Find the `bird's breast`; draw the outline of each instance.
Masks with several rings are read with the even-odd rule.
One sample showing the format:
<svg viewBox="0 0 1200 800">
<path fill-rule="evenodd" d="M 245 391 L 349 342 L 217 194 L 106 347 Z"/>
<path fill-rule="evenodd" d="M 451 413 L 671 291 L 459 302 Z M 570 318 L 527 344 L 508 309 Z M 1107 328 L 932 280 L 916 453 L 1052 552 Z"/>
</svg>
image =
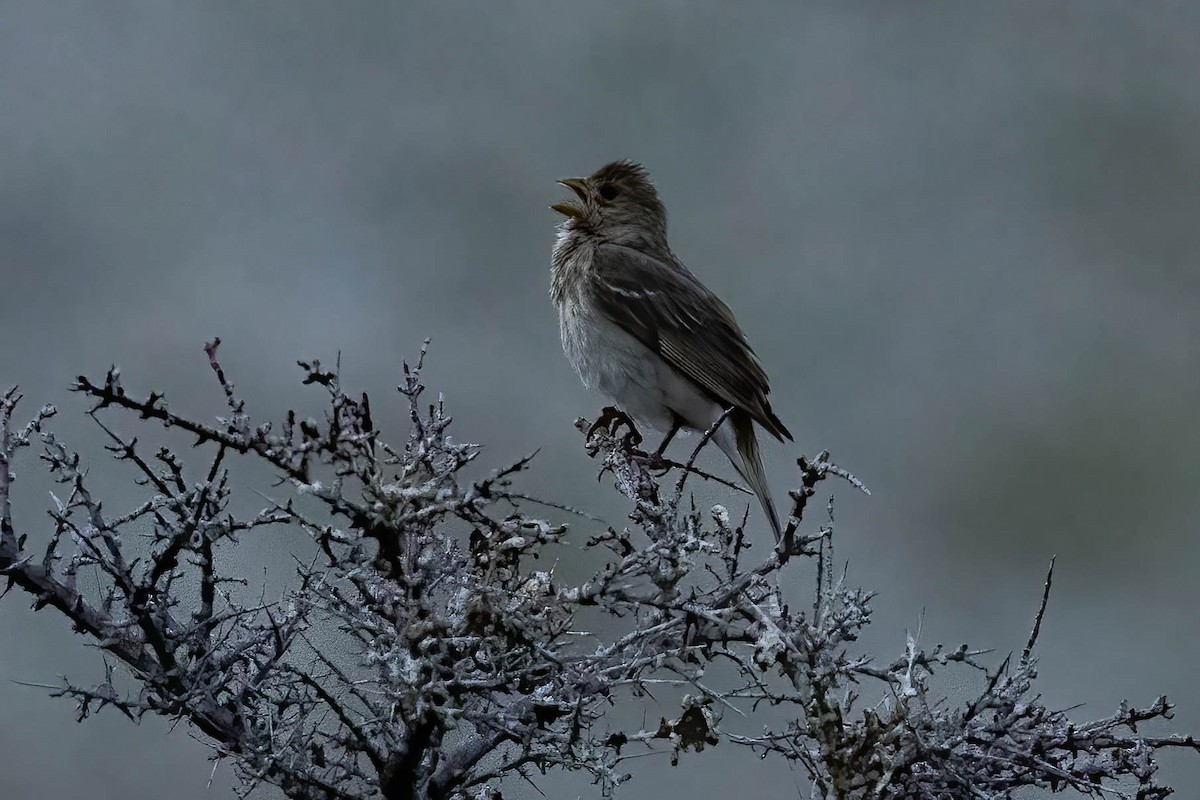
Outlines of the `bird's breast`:
<svg viewBox="0 0 1200 800">
<path fill-rule="evenodd" d="M 670 427 L 673 418 L 664 394 L 663 372 L 670 370 L 658 355 L 606 317 L 585 297 L 567 297 L 559 306 L 561 336 L 564 352 L 585 386 L 607 395 L 633 417 L 662 429 Z"/>
</svg>

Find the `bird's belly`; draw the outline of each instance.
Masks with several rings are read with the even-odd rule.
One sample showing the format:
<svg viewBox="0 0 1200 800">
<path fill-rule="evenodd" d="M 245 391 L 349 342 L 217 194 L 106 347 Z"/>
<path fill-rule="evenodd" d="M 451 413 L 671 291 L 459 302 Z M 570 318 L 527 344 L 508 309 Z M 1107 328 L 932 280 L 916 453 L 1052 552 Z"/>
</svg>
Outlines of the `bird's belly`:
<svg viewBox="0 0 1200 800">
<path fill-rule="evenodd" d="M 629 415 L 664 431 L 672 426 L 673 414 L 667 403 L 662 377 L 670 368 L 658 355 L 602 315 L 581 303 L 568 301 L 560 307 L 560 329 L 564 351 L 586 387 L 597 390 L 611 398 Z"/>
</svg>

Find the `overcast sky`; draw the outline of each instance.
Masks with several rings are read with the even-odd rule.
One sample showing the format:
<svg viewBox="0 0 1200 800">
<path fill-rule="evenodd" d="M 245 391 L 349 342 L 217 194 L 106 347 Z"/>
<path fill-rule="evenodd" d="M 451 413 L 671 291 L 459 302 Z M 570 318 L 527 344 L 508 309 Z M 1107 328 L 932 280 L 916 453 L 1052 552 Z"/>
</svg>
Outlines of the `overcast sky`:
<svg viewBox="0 0 1200 800">
<path fill-rule="evenodd" d="M 881 593 L 867 648 L 891 656 L 920 623 L 923 641 L 1017 649 L 1023 646 L 1049 557 L 1058 554 L 1057 583 L 1043 631 L 1041 690 L 1053 708 L 1083 703 L 1079 718 L 1107 715 L 1122 698 L 1146 704 L 1162 691 L 1178 703 L 1177 729 L 1198 733 L 1200 458 L 1200 192 L 1200 5 L 1180 2 L 870 3 L 685 4 L 681 3 L 309 3 L 0 2 L 0 384 L 21 383 L 29 405 L 59 404 L 59 430 L 103 469 L 101 441 L 65 388 L 73 376 L 120 364 L 129 390 L 165 390 L 175 410 L 212 417 L 224 406 L 200 347 L 219 334 L 227 368 L 262 417 L 279 417 L 298 388 L 296 358 L 341 359 L 347 383 L 369 389 L 384 418 L 399 427 L 398 366 L 432 336 L 428 383 L 445 393 L 460 438 L 485 442 L 492 467 L 542 447 L 526 487 L 621 522 L 621 508 L 584 454 L 571 420 L 599 410 L 562 357 L 547 288 L 559 177 L 590 172 L 611 158 L 636 158 L 650 169 L 670 212 L 673 249 L 736 312 L 773 381 L 773 402 L 797 443 L 767 446 L 768 466 L 780 498 L 794 479 L 794 458 L 826 447 L 873 488 L 872 498 L 838 491 L 838 547 L 856 581 Z M 0 601 L 0 790 L 2 798 L 226 798 L 232 780 L 228 764 L 211 773 L 204 744 L 155 720 L 136 727 L 115 713 L 76 726 L 71 705 L 9 680 L 98 682 L 101 663 L 50 609 L 34 614 L 13 594 Z M 641 760 L 624 798 L 743 795 L 749 769 L 762 799 L 796 797 L 802 776 L 718 746 L 672 771 L 665 758 Z M 1186 797 L 1200 791 L 1200 758 L 1169 757 L 1163 775 Z M 46 532 L 42 490 L 19 503 L 19 522 L 35 541 Z M 544 783 L 549 795 L 594 797 L 595 789 L 569 777 Z"/>
</svg>

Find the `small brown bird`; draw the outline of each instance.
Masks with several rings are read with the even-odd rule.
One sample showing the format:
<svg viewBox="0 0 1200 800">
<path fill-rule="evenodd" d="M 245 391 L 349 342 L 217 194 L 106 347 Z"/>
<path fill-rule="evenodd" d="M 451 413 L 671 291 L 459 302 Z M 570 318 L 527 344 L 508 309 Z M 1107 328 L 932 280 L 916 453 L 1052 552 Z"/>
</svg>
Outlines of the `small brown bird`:
<svg viewBox="0 0 1200 800">
<path fill-rule="evenodd" d="M 697 279 L 671 252 L 666 235 L 666 211 L 644 167 L 627 160 L 606 165 L 589 177 L 558 181 L 573 191 L 576 200 L 551 206 L 567 218 L 560 224 L 553 254 L 551 296 L 558 310 L 563 349 L 585 385 L 611 397 L 629 415 L 667 433 L 659 453 L 681 427 L 705 432 L 729 408 L 732 412 L 712 437 L 757 495 L 778 542 L 782 535 L 780 521 L 770 496 L 754 428 L 755 421 L 780 441 L 793 437 L 770 407 L 768 379 L 729 308 Z"/>
</svg>

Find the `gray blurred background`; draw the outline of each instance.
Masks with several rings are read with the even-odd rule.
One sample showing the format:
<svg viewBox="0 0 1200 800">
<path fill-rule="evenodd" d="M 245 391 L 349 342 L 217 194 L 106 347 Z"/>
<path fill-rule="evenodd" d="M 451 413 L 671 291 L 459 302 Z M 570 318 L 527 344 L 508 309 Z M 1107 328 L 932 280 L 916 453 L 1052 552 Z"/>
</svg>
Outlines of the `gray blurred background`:
<svg viewBox="0 0 1200 800">
<path fill-rule="evenodd" d="M 650 167 L 671 214 L 673 249 L 734 308 L 773 379 L 775 406 L 798 442 L 767 448 L 777 493 L 791 485 L 795 456 L 827 448 L 875 490 L 869 499 L 838 488 L 838 546 L 856 582 L 880 592 L 868 649 L 892 657 L 923 618 L 922 642 L 1021 648 L 1051 554 L 1059 555 L 1056 585 L 1043 631 L 1041 690 L 1052 707 L 1085 703 L 1077 717 L 1106 716 L 1121 698 L 1147 704 L 1161 691 L 1178 702 L 1177 729 L 1200 732 L 1197 451 L 1200 447 L 1200 193 L 1200 5 L 1082 0 L 1051 3 L 779 3 L 748 8 L 676 3 L 437 3 L 0 3 L 0 384 L 21 383 L 30 413 L 43 401 L 60 404 L 59 430 L 104 470 L 100 437 L 66 387 L 74 375 L 121 364 L 129 390 L 165 390 L 175 410 L 211 417 L 224 408 L 200 346 L 220 334 L 226 366 L 260 416 L 277 419 L 298 391 L 296 358 L 341 356 L 346 383 L 366 388 L 399 439 L 398 366 L 432 336 L 428 383 L 445 392 L 460 438 L 485 442 L 490 467 L 542 447 L 526 487 L 621 522 L 621 506 L 595 477 L 571 420 L 599 409 L 560 355 L 556 320 L 546 295 L 559 177 L 589 172 L 614 157 L 636 158 Z M 33 614 L 23 596 L 0 601 L 0 798 L 227 798 L 233 781 L 227 764 L 211 774 L 205 744 L 155 719 L 136 727 L 115 713 L 76 726 L 71 704 L 9 681 L 100 680 L 99 658 L 51 610 Z M 624 797 L 793 796 L 808 789 L 801 775 L 722 746 L 670 768 L 665 757 L 641 759 Z M 1200 789 L 1200 758 L 1166 757 L 1164 775 L 1187 798 Z M 21 499 L 19 520 L 35 539 L 45 531 L 44 491 Z M 556 777 L 540 784 L 550 797 L 595 796 L 586 781 Z M 286 562 L 285 547 L 258 542 L 252 552 Z M 512 797 L 538 797 L 528 785 L 512 785 Z"/>
</svg>

